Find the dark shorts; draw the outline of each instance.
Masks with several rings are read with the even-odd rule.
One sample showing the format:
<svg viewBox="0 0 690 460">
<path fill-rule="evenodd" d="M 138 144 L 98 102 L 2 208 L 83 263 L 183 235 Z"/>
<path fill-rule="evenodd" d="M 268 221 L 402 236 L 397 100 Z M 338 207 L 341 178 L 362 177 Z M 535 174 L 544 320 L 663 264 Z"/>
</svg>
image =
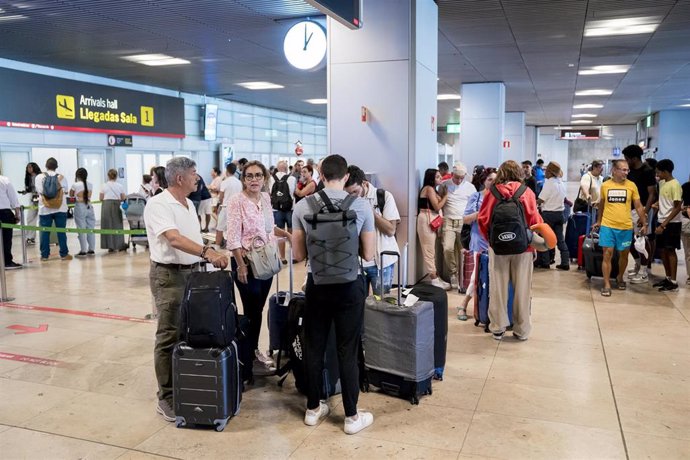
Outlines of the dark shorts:
<svg viewBox="0 0 690 460">
<path fill-rule="evenodd" d="M 676 250 L 681 249 L 681 229 L 682 223 L 678 222 L 668 223 L 662 234 L 657 234 L 656 239 L 657 248 Z"/>
<path fill-rule="evenodd" d="M 292 211 L 281 211 L 273 210 L 275 224 L 278 228 L 283 229 L 287 226 L 288 230 L 292 228 Z"/>
</svg>

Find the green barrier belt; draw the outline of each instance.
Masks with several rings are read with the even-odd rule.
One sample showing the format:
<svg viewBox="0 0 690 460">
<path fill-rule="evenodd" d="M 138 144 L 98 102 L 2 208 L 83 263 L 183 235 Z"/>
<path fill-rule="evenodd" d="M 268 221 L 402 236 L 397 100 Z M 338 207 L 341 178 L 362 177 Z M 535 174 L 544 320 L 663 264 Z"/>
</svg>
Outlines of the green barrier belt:
<svg viewBox="0 0 690 460">
<path fill-rule="evenodd" d="M 26 210 L 34 210 L 39 209 L 39 205 L 31 205 L 29 206 L 24 206 L 23 209 Z M 76 203 L 70 203 L 66 205 L 68 208 L 72 208 L 76 206 Z M 102 204 L 102 201 L 92 201 L 88 203 L 91 204 Z"/>
<path fill-rule="evenodd" d="M 92 229 L 70 228 L 45 227 L 41 226 L 29 226 L 16 224 L 2 223 L 1 222 L 0 227 L 22 230 L 33 231 L 63 233 L 82 233 L 87 234 L 91 233 L 95 234 L 116 235 L 146 235 L 146 230 L 144 229 L 125 230 L 113 229 Z"/>
</svg>

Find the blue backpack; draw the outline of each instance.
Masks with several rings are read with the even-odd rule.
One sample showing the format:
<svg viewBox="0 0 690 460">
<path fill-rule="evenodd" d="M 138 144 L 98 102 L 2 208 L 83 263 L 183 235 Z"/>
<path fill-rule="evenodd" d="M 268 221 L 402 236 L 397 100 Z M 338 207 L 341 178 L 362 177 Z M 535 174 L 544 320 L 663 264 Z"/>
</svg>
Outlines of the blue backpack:
<svg viewBox="0 0 690 460">
<path fill-rule="evenodd" d="M 49 208 L 60 208 L 62 205 L 64 192 L 60 180 L 60 174 L 51 175 L 45 174 L 43 182 L 42 193 L 44 205 Z"/>
</svg>

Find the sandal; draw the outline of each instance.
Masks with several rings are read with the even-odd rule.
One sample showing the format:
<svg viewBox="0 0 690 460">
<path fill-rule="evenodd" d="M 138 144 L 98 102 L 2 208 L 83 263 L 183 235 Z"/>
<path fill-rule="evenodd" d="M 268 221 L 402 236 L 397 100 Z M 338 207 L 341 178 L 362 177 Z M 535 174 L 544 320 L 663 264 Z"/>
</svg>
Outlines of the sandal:
<svg viewBox="0 0 690 460">
<path fill-rule="evenodd" d="M 618 290 L 626 290 L 627 288 L 627 283 L 624 281 L 617 281 L 617 284 Z"/>
<path fill-rule="evenodd" d="M 609 288 L 602 288 L 601 291 L 601 295 L 605 297 L 610 297 L 611 295 L 611 289 Z"/>
<path fill-rule="evenodd" d="M 467 321 L 468 319 L 468 317 L 466 313 L 466 308 L 460 308 L 460 307 L 456 310 L 458 310 L 457 319 L 461 321 Z"/>
</svg>

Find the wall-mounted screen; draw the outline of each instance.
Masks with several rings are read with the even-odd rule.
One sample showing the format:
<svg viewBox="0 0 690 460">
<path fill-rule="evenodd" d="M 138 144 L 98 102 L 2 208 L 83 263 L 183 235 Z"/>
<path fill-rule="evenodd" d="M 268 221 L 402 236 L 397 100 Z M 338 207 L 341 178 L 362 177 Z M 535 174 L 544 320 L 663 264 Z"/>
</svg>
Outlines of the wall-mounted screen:
<svg viewBox="0 0 690 460">
<path fill-rule="evenodd" d="M 362 27 L 361 15 L 362 5 L 361 7 L 362 0 L 305 0 L 310 4 L 332 18 L 336 20 L 351 29 L 357 29 Z"/>
<path fill-rule="evenodd" d="M 214 104 L 205 104 L 202 108 L 202 128 L 205 141 L 212 141 L 216 140 L 217 136 L 217 123 L 218 105 Z"/>
</svg>

